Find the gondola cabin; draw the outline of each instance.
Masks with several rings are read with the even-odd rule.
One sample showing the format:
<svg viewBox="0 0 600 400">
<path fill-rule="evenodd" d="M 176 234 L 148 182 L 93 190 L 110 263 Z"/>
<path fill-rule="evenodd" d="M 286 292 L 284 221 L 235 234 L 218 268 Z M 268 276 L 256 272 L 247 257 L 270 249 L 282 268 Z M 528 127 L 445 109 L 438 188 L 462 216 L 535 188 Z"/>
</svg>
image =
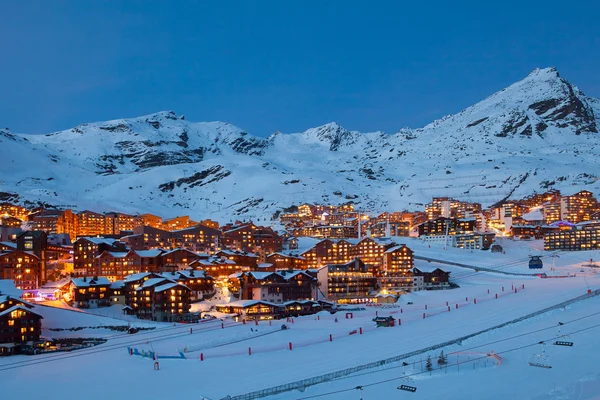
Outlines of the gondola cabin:
<svg viewBox="0 0 600 400">
<path fill-rule="evenodd" d="M 372 320 L 376 322 L 376 326 L 379 327 L 391 327 L 395 326 L 395 320 L 393 317 L 390 316 L 386 317 L 377 317 Z"/>
<path fill-rule="evenodd" d="M 531 256 L 531 258 L 529 262 L 529 268 L 532 269 L 539 269 L 543 268 L 543 263 L 539 256 Z"/>
</svg>

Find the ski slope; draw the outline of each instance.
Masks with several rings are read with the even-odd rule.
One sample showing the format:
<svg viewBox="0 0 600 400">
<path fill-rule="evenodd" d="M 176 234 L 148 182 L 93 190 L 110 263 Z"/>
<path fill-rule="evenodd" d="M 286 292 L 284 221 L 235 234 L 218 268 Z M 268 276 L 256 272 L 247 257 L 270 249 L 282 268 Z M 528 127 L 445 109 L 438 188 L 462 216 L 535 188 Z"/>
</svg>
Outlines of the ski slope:
<svg viewBox="0 0 600 400">
<path fill-rule="evenodd" d="M 31 386 L 30 396 L 64 396 L 64 383 L 84 391 L 93 382 L 106 382 L 109 388 L 119 388 L 119 397 L 142 397 L 154 399 L 193 397 L 203 396 L 214 399 L 237 395 L 311 377 L 421 349 L 506 322 L 586 293 L 588 289 L 600 289 L 598 276 L 551 279 L 527 278 L 517 280 L 493 273 L 476 273 L 476 279 L 469 277 L 459 281 L 460 288 L 455 290 L 414 293 L 403 297 L 394 309 L 366 307 L 366 311 L 353 311 L 353 319 L 346 319 L 342 312 L 297 318 L 293 321 L 261 322 L 257 325 L 216 320 L 200 324 L 184 325 L 154 324 L 157 329 L 132 335 L 112 332 L 106 344 L 72 353 L 59 353 L 37 356 L 19 356 L 0 359 L 0 370 L 4 376 L 3 390 L 7 395 L 20 393 L 25 378 L 36 375 L 36 384 Z M 517 325 L 526 330 L 533 324 L 555 324 L 555 319 L 564 320 L 597 310 L 598 300 L 586 301 Z M 510 369 L 513 362 L 508 356 L 501 366 L 480 371 L 455 373 L 457 389 L 449 391 L 458 395 L 460 386 L 477 384 L 480 374 L 489 374 L 490 381 L 499 382 L 492 373 L 512 374 Z M 40 312 L 54 325 L 60 319 L 56 313 L 69 313 L 67 325 L 108 323 L 107 318 L 83 313 L 39 307 Z M 276 398 L 295 399 L 303 395 L 323 393 L 356 384 L 354 378 L 337 381 L 308 388 L 305 393 L 291 392 L 280 394 Z M 153 371 L 153 360 L 127 354 L 126 346 L 155 351 L 160 355 L 173 355 L 185 350 L 186 359 L 160 360 L 160 371 Z M 469 345 L 514 335 L 516 327 L 506 327 L 469 340 Z M 433 376 L 413 378 L 426 379 L 432 391 L 418 391 L 418 398 L 424 393 L 440 393 L 448 389 L 448 378 Z M 376 312 L 380 315 L 391 315 L 402 320 L 402 325 L 391 328 L 374 328 L 372 320 Z M 365 391 L 365 398 L 380 398 L 380 391 L 391 390 L 382 384 Z M 91 400 L 107 397 L 101 389 L 86 393 Z M 386 370 L 360 378 L 376 381 L 387 374 Z M 159 378 L 161 382 L 198 382 L 193 385 L 154 384 Z M 500 354 L 511 347 L 490 346 L 482 351 L 493 350 Z M 514 364 L 519 366 L 531 351 L 526 350 Z M 82 330 L 83 335 L 94 337 L 96 330 Z M 72 321 L 80 315 L 84 314 L 87 321 Z M 285 322 L 291 329 L 283 331 L 278 328 Z M 573 372 L 568 383 L 580 378 Z M 522 374 L 518 373 L 513 378 L 518 382 Z M 540 371 L 530 371 L 536 379 Z M 348 398 L 346 392 L 335 398 Z M 362 328 L 364 333 L 349 334 Z M 253 355 L 247 355 L 250 346 Z M 571 310 L 581 310 L 573 315 Z M 504 383 L 508 377 L 501 375 Z M 519 289 L 515 294 L 511 287 Z"/>
</svg>

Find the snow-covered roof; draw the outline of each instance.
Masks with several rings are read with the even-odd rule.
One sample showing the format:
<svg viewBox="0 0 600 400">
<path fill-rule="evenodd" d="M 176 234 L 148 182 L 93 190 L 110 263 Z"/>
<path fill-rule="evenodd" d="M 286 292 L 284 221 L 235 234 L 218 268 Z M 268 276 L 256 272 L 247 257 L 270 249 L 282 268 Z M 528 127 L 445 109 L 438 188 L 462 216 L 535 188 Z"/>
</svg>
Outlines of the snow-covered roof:
<svg viewBox="0 0 600 400">
<path fill-rule="evenodd" d="M 188 289 L 187 286 L 178 284 L 178 283 L 173 282 L 169 282 L 162 285 L 156 286 L 154 290 L 156 292 L 160 292 L 171 289 L 175 287 L 184 287 Z"/>
<path fill-rule="evenodd" d="M 178 251 L 183 251 L 194 255 L 195 257 L 197 254 L 190 250 L 183 248 L 177 248 L 167 251 L 163 254 L 164 256 L 169 255 Z"/>
<path fill-rule="evenodd" d="M 21 289 L 17 289 L 13 280 L 5 279 L 0 279 L 0 294 L 4 295 L 8 295 L 14 297 L 21 297 L 23 292 Z"/>
<path fill-rule="evenodd" d="M 166 281 L 173 282 L 173 281 L 169 279 L 164 277 L 159 277 L 161 278 L 151 278 L 143 282 L 142 285 L 136 288 L 137 291 L 142 290 L 146 288 L 161 284 L 162 282 Z"/>
<path fill-rule="evenodd" d="M 255 279 L 260 280 L 266 279 L 268 277 L 274 274 L 276 274 L 275 272 L 271 272 L 255 271 L 251 271 L 247 272 L 248 275 L 252 275 Z"/>
<path fill-rule="evenodd" d="M 244 252 L 236 250 L 230 250 L 226 249 L 218 252 L 217 254 L 222 253 L 227 255 L 236 256 L 256 257 L 258 257 L 256 254 L 248 252 Z"/>
<path fill-rule="evenodd" d="M 84 239 L 89 241 L 95 244 L 105 244 L 112 245 L 116 242 L 118 242 L 118 240 L 117 239 L 98 237 L 81 237 L 77 239 L 79 240 Z"/>
<path fill-rule="evenodd" d="M 20 310 L 34 314 L 40 317 L 41 318 L 43 318 L 43 316 L 29 308 L 25 307 L 21 305 L 14 305 L 16 306 L 11 307 L 6 310 L 0 312 L 0 316 L 2 316 L 10 313 L 16 310 Z"/>
<path fill-rule="evenodd" d="M 400 246 L 395 246 L 385 251 L 385 253 L 391 253 L 396 251 L 404 247 L 407 247 L 404 245 L 398 245 Z"/>
<path fill-rule="evenodd" d="M 392 294 L 384 294 L 378 293 L 378 294 L 374 296 L 377 298 L 383 298 L 396 297 L 396 295 Z"/>
<path fill-rule="evenodd" d="M 279 270 L 281 271 L 276 272 L 284 278 L 284 279 L 288 280 L 298 275 L 304 275 L 308 277 L 313 278 L 312 276 L 307 273 L 303 270 Z"/>
<path fill-rule="evenodd" d="M 240 307 L 244 308 L 251 307 L 258 304 L 263 304 L 265 305 L 278 307 L 281 305 L 270 302 L 261 300 L 239 300 L 224 304 L 218 304 L 217 307 Z"/>
<path fill-rule="evenodd" d="M 127 282 L 137 281 L 153 274 L 149 272 L 139 272 L 141 273 L 137 273 L 129 275 L 124 278 L 124 282 L 129 283 Z"/>
<path fill-rule="evenodd" d="M 8 242 L 0 242 L 0 244 L 5 246 L 8 247 L 15 249 L 17 249 L 17 247 L 16 243 Z"/>
<path fill-rule="evenodd" d="M 141 257 L 147 257 L 151 258 L 159 256 L 164 250 L 160 249 L 150 249 L 148 250 L 135 250 L 136 253 Z"/>
<path fill-rule="evenodd" d="M 94 286 L 105 285 L 109 285 L 112 283 L 105 277 L 90 278 L 84 277 L 86 278 L 71 278 L 71 282 L 77 287 L 80 288 Z"/>
<path fill-rule="evenodd" d="M 125 286 L 125 282 L 121 280 L 119 280 L 112 283 L 111 284 L 110 288 L 113 289 L 121 289 Z"/>
<path fill-rule="evenodd" d="M 60 288 L 70 283 L 70 279 L 68 278 L 64 278 L 57 281 L 50 281 L 45 283 L 42 287 L 45 288 Z"/>
<path fill-rule="evenodd" d="M 117 258 L 124 258 L 130 253 L 128 252 L 112 252 L 108 251 L 107 253 L 111 255 L 112 257 Z"/>
<path fill-rule="evenodd" d="M 271 263 L 258 263 L 257 266 L 257 268 L 269 268 L 273 266 L 273 264 Z"/>
<path fill-rule="evenodd" d="M 318 302 L 311 300 L 291 300 L 283 303 L 282 304 L 286 306 L 294 304 L 310 304 L 317 303 L 318 305 Z"/>
<path fill-rule="evenodd" d="M 302 260 L 306 260 L 306 258 L 297 254 L 295 254 L 291 252 L 286 253 L 282 252 L 277 252 L 270 254 L 269 257 L 274 256 L 280 256 L 294 258 Z"/>
</svg>

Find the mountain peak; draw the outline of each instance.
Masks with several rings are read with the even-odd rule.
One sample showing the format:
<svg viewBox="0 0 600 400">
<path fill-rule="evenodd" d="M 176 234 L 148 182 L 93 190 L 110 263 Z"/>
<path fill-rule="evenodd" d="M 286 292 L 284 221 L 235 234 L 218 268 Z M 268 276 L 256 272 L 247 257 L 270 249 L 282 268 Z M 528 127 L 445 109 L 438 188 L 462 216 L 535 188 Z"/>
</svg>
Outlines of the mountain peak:
<svg viewBox="0 0 600 400">
<path fill-rule="evenodd" d="M 528 75 L 526 79 L 529 78 L 535 78 L 540 79 L 540 78 L 544 80 L 556 78 L 560 78 L 560 75 L 556 67 L 547 67 L 545 68 L 536 68 Z"/>
</svg>

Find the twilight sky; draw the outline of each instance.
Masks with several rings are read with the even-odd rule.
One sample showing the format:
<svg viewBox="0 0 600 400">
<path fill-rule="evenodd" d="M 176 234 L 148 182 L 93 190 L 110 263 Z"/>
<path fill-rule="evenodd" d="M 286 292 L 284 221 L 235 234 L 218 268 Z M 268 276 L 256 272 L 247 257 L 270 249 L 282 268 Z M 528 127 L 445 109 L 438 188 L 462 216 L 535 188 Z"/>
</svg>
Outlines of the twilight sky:
<svg viewBox="0 0 600 400">
<path fill-rule="evenodd" d="M 561 74 L 589 95 L 600 97 L 600 2 L 594 1 L 438 1 L 416 2 L 394 1 L 291 1 L 183 1 L 3 0 L 0 5 L 0 125 L 18 133 L 47 133 L 90 122 L 143 115 L 162 110 L 172 110 L 192 121 L 228 121 L 255 135 L 266 136 L 276 131 L 299 132 L 334 120 L 350 130 L 395 132 L 404 126 L 419 127 L 445 115 L 455 113 L 526 76 L 535 67 L 557 66 Z"/>
</svg>

